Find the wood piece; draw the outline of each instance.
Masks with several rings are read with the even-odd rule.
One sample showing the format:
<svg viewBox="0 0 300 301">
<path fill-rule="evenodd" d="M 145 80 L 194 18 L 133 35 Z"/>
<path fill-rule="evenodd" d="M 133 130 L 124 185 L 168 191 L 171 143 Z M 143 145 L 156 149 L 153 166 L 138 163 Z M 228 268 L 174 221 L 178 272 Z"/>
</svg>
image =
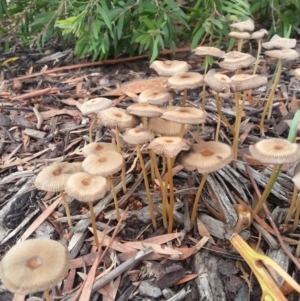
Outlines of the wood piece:
<svg viewBox="0 0 300 301">
<path fill-rule="evenodd" d="M 23 131 L 23 134 L 25 134 L 31 137 L 37 139 L 41 139 L 43 138 L 48 134 L 45 132 L 33 129 L 30 129 L 28 128 Z"/>
<path fill-rule="evenodd" d="M 280 245 L 276 239 L 266 230 L 260 225 L 257 222 L 253 221 L 252 224 L 256 229 L 258 231 L 262 234 L 262 236 L 266 241 L 269 244 L 270 248 L 274 249 L 278 249 L 280 246 Z"/>
<path fill-rule="evenodd" d="M 33 176 L 34 174 L 35 173 L 31 170 L 24 170 L 26 171 L 21 171 L 15 172 L 5 177 L 0 181 L 0 185 L 6 184 L 19 179 L 25 177 Z"/>
</svg>

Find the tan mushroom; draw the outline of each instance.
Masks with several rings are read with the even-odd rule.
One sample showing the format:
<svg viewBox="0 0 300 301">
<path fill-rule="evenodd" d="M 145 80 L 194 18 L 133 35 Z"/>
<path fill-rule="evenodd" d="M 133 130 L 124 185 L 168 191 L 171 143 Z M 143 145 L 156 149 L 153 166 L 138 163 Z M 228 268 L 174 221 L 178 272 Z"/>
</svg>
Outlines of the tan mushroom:
<svg viewBox="0 0 300 301">
<path fill-rule="evenodd" d="M 15 245 L 5 254 L 0 264 L 0 277 L 2 282 L 8 290 L 16 294 L 25 295 L 37 292 L 44 291 L 45 295 L 47 301 L 50 301 L 49 290 L 63 280 L 68 272 L 69 264 L 69 253 L 66 247 L 56 241 L 48 239 L 30 239 Z"/>
<path fill-rule="evenodd" d="M 242 32 L 245 31 L 251 32 L 253 31 L 255 27 L 253 21 L 250 19 L 246 19 L 248 20 L 233 23 L 229 25 L 232 29 L 233 28 L 237 29 Z"/>
<path fill-rule="evenodd" d="M 50 192 L 59 192 L 61 196 L 66 213 L 69 227 L 72 227 L 72 223 L 68 203 L 63 192 L 67 181 L 71 175 L 77 172 L 82 171 L 82 167 L 81 163 L 73 163 L 64 162 L 60 163 L 56 163 L 44 168 L 37 176 L 35 180 L 35 185 L 37 189 L 44 190 Z"/>
<path fill-rule="evenodd" d="M 207 178 L 208 174 L 222 168 L 226 165 L 230 163 L 233 157 L 233 153 L 231 147 L 223 143 L 214 141 L 208 142 L 201 142 L 203 143 L 193 145 L 189 151 L 181 153 L 180 158 L 180 163 L 189 171 L 197 169 L 197 171 L 203 175 L 202 179 L 195 197 L 193 208 L 191 216 L 191 225 L 193 225 L 195 221 L 197 213 L 197 209 L 202 190 Z"/>
<path fill-rule="evenodd" d="M 295 48 L 297 41 L 296 39 L 284 38 L 280 37 L 279 35 L 275 34 L 269 41 L 262 44 L 263 48 L 268 49 L 268 50 L 276 48 L 283 49 L 288 49 Z"/>
<path fill-rule="evenodd" d="M 85 158 L 91 154 L 93 154 L 97 156 L 101 153 L 107 151 L 118 151 L 116 145 L 112 143 L 97 142 L 93 142 L 83 147 L 82 152 Z"/>
<path fill-rule="evenodd" d="M 219 58 L 219 66 L 224 69 L 231 71 L 235 71 L 239 69 L 248 67 L 255 62 L 255 58 L 252 55 L 236 51 L 232 51 L 227 53 L 223 56 Z"/>
<path fill-rule="evenodd" d="M 169 102 L 170 107 L 172 104 L 173 97 L 168 88 L 156 87 L 158 88 L 154 87 L 145 90 L 141 92 L 138 98 L 138 102 L 141 103 L 148 103 L 154 105 L 161 105 L 167 102 Z"/>
<path fill-rule="evenodd" d="M 168 60 L 166 61 L 160 61 L 156 60 L 151 63 L 150 68 L 155 70 L 160 76 L 172 76 L 176 74 L 179 74 L 187 72 L 191 67 L 189 64 L 184 61 L 173 60 L 173 61 Z"/>
<path fill-rule="evenodd" d="M 268 35 L 268 31 L 265 29 L 261 29 L 257 31 L 256 31 L 251 34 L 251 39 L 256 40 L 257 40 L 258 46 L 256 60 L 255 65 L 253 71 L 253 75 L 255 75 L 256 74 L 259 62 L 262 45 L 262 40 Z"/>
<path fill-rule="evenodd" d="M 238 43 L 237 51 L 240 52 L 242 51 L 243 43 L 244 40 L 250 40 L 251 36 L 252 35 L 248 32 L 239 32 L 233 31 L 231 32 L 227 35 L 231 38 L 237 39 Z"/>
<path fill-rule="evenodd" d="M 107 181 L 104 177 L 90 174 L 85 172 L 78 172 L 70 177 L 67 182 L 65 189 L 69 196 L 70 196 L 81 202 L 88 203 L 90 211 L 92 225 L 95 242 L 97 248 L 99 248 L 99 239 L 98 239 L 95 215 L 93 207 L 93 203 L 98 200 L 104 197 L 106 193 Z"/>
</svg>

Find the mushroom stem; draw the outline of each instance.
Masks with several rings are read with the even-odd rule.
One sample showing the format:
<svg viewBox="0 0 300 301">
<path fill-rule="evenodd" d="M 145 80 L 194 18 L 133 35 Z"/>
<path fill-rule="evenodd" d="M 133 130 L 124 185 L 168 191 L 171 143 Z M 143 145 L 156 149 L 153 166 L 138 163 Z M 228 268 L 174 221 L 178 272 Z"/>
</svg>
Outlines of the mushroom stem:
<svg viewBox="0 0 300 301">
<path fill-rule="evenodd" d="M 292 232 L 294 232 L 296 229 L 298 225 L 300 213 L 300 199 L 298 196 L 297 201 L 297 208 L 294 216 L 294 220 L 292 228 Z"/>
<path fill-rule="evenodd" d="M 218 115 L 218 121 L 216 135 L 216 141 L 218 141 L 218 138 L 220 126 L 221 120 L 225 123 L 230 130 L 234 138 L 235 134 L 235 131 L 233 127 L 227 120 L 223 114 L 222 115 L 221 107 L 219 99 L 219 93 L 217 93 L 216 96 L 216 104 Z"/>
<path fill-rule="evenodd" d="M 50 301 L 50 297 L 49 290 L 45 290 L 47 291 L 44 291 L 44 296 L 46 301 Z"/>
<path fill-rule="evenodd" d="M 136 148 L 142 171 L 144 179 L 145 186 L 147 198 L 149 209 L 150 214 L 153 226 L 155 230 L 157 229 L 157 225 L 155 217 L 154 210 L 150 193 L 149 184 L 149 183 L 145 166 L 143 158 L 140 147 L 140 145 L 136 145 Z"/>
<path fill-rule="evenodd" d="M 183 94 L 182 102 L 181 106 L 184 107 L 186 105 L 187 95 L 187 89 L 184 89 Z"/>
<path fill-rule="evenodd" d="M 201 194 L 203 188 L 205 183 L 208 176 L 208 173 L 204 174 L 203 175 L 203 176 L 197 191 L 194 201 L 191 217 L 191 227 L 192 227 L 195 221 L 197 214 L 197 209 Z"/>
<path fill-rule="evenodd" d="M 65 209 L 68 222 L 69 227 L 72 227 L 72 224 L 70 212 L 68 203 L 65 196 L 64 192 L 60 192 L 60 193 L 63 203 Z"/>
<path fill-rule="evenodd" d="M 120 218 L 119 210 L 118 201 L 114 186 L 112 180 L 110 176 L 107 176 L 106 178 L 111 188 L 111 193 L 113 197 L 115 206 L 117 220 L 121 219 Z"/>
<path fill-rule="evenodd" d="M 185 125 L 186 124 L 182 123 L 180 129 L 180 131 L 179 136 L 182 137 L 184 136 L 185 130 Z"/>
<path fill-rule="evenodd" d="M 99 248 L 99 241 L 97 233 L 97 229 L 96 224 L 94 211 L 92 202 L 88 202 L 89 206 L 91 219 L 92 225 L 94 235 L 95 243 L 98 250 Z"/>
<path fill-rule="evenodd" d="M 122 168 L 121 175 L 122 187 L 124 195 L 127 192 L 125 176 L 125 164 Z M 122 155 L 121 145 L 120 138 L 120 134 L 118 129 L 117 127 L 115 128 L 116 132 L 116 140 L 118 152 Z"/>
<path fill-rule="evenodd" d="M 255 207 L 252 212 L 252 214 L 253 218 L 258 212 L 260 209 L 262 205 L 265 201 L 269 195 L 273 186 L 274 186 L 274 180 L 276 179 L 277 175 L 277 170 L 278 172 L 279 165 L 274 165 L 273 168 L 270 178 L 266 187 L 261 197 L 257 203 Z"/>
<path fill-rule="evenodd" d="M 89 142 L 91 143 L 93 142 L 92 135 L 92 131 L 97 118 L 96 116 L 98 115 L 94 114 L 96 113 L 92 114 L 92 119 L 89 129 Z"/>
<path fill-rule="evenodd" d="M 235 129 L 235 133 L 233 141 L 233 158 L 237 160 L 238 146 L 239 133 L 240 127 L 241 115 L 241 111 L 243 107 L 244 106 L 239 104 L 239 103 L 241 95 L 241 92 L 236 92 L 235 95 L 235 102 L 236 112 Z M 236 161 L 233 162 L 234 166 Z"/>
<path fill-rule="evenodd" d="M 264 132 L 264 123 L 267 111 L 269 108 L 268 114 L 268 118 L 270 118 L 272 110 L 273 100 L 274 102 L 274 96 L 276 89 L 277 86 L 279 82 L 282 68 L 282 59 L 279 59 L 277 65 L 277 71 L 273 84 L 272 89 L 267 100 L 267 102 L 264 108 L 260 122 L 260 131 L 263 136 Z"/>
<path fill-rule="evenodd" d="M 167 157 L 168 175 L 168 180 L 170 191 L 170 200 L 169 198 L 170 203 L 169 210 L 169 214 L 168 233 L 172 233 L 173 225 L 173 219 L 174 201 L 174 189 L 173 184 L 172 165 L 172 158 Z M 166 186 L 167 188 L 167 185 Z"/>
<path fill-rule="evenodd" d="M 285 224 L 287 224 L 295 211 L 296 207 L 297 209 L 296 204 L 298 192 L 298 189 L 296 185 L 294 185 L 293 193 L 292 198 L 288 212 L 284 221 Z"/>
<path fill-rule="evenodd" d="M 254 68 L 253 71 L 253 75 L 255 75 L 257 71 L 258 66 L 260 59 L 260 54 L 262 45 L 262 41 L 260 38 L 258 41 L 258 46 L 257 55 Z"/>
<path fill-rule="evenodd" d="M 155 154 L 152 150 L 149 150 L 149 153 L 151 161 L 153 164 L 155 174 L 159 182 L 161 190 L 162 198 L 162 215 L 164 228 L 167 229 L 167 208 L 168 206 L 165 187 L 166 186 L 166 182 L 164 185 L 164 183 L 159 172 Z"/>
<path fill-rule="evenodd" d="M 237 51 L 240 52 L 242 51 L 243 41 L 243 39 L 238 39 L 238 46 Z"/>
<path fill-rule="evenodd" d="M 201 108 L 204 112 L 205 108 L 205 103 L 206 89 L 206 85 L 204 81 L 202 88 L 202 99 Z M 203 76 L 205 77 L 207 72 L 209 60 L 209 57 L 210 56 L 206 55 L 204 61 L 204 74 Z"/>
<path fill-rule="evenodd" d="M 141 117 L 142 121 L 142 122 L 144 129 L 147 129 L 148 125 L 148 117 L 144 116 Z"/>
<path fill-rule="evenodd" d="M 161 177 L 163 177 L 166 171 L 166 159 L 163 155 L 162 160 L 162 166 Z"/>
</svg>

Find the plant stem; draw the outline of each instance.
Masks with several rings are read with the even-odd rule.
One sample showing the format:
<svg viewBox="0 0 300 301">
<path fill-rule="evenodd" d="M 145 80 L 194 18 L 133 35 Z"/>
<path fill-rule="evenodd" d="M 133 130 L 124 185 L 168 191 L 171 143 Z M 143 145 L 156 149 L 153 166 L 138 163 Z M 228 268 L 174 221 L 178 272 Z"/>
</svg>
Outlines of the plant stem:
<svg viewBox="0 0 300 301">
<path fill-rule="evenodd" d="M 174 189 L 173 184 L 172 165 L 172 158 L 167 157 L 168 175 L 168 180 L 170 191 L 170 200 L 169 198 L 170 203 L 169 210 L 169 214 L 168 233 L 172 233 L 173 225 L 173 219 L 174 201 Z"/>
<path fill-rule="evenodd" d="M 60 193 L 63 203 L 65 209 L 68 222 L 69 227 L 72 227 L 72 224 L 70 212 L 68 203 L 65 196 L 64 192 L 60 192 Z"/>
<path fill-rule="evenodd" d="M 243 39 L 238 39 L 238 46 L 237 51 L 240 52 L 242 51 L 243 41 Z"/>
<path fill-rule="evenodd" d="M 148 203 L 150 214 L 153 226 L 155 230 L 157 229 L 157 225 L 155 217 L 154 210 L 150 193 L 149 184 L 146 170 L 142 154 L 139 145 L 136 145 L 136 148 L 138 156 L 142 170 L 143 175 L 144 179 L 145 186 Z"/>
<path fill-rule="evenodd" d="M 287 224 L 295 211 L 296 207 L 296 203 L 298 195 L 298 189 L 295 184 L 294 186 L 293 193 L 290 205 L 288 212 L 284 221 L 285 224 Z"/>
<path fill-rule="evenodd" d="M 297 206 L 296 204 L 297 208 L 294 216 L 294 220 L 292 228 L 292 232 L 294 232 L 296 229 L 298 225 L 300 212 L 300 199 L 298 196 L 297 201 Z"/>
<path fill-rule="evenodd" d="M 125 163 L 123 167 L 122 166 L 121 177 L 123 193 L 126 194 L 127 191 L 125 177 L 126 177 L 125 172 L 126 172 L 125 169 Z M 117 148 L 118 152 L 122 155 L 121 145 L 120 140 L 120 134 L 118 129 L 117 127 L 115 128 L 116 132 L 116 138 Z"/>
<path fill-rule="evenodd" d="M 191 227 L 193 227 L 197 214 L 197 210 L 199 201 L 200 199 L 201 193 L 203 189 L 205 183 L 208 176 L 208 173 L 204 174 L 203 175 L 203 176 L 197 191 L 194 201 L 191 217 Z"/>
<path fill-rule="evenodd" d="M 92 135 L 92 131 L 97 118 L 95 113 L 93 114 L 92 115 L 92 119 L 89 129 L 89 143 L 92 143 L 93 142 Z"/>
<path fill-rule="evenodd" d="M 253 210 L 252 215 L 253 216 L 255 216 L 258 212 L 265 201 L 269 195 L 272 189 L 277 178 L 277 174 L 279 167 L 279 165 L 274 165 L 273 168 L 270 178 L 266 187 L 261 197 Z"/>
<path fill-rule="evenodd" d="M 205 110 L 205 106 L 206 98 L 205 100 L 206 92 L 206 85 L 204 81 L 202 88 L 202 99 L 201 108 L 203 112 Z M 204 72 L 203 77 L 205 77 L 207 72 L 209 60 L 209 55 L 206 55 L 204 61 Z"/>
<path fill-rule="evenodd" d="M 258 66 L 260 59 L 260 55 L 262 44 L 262 40 L 260 39 L 257 41 L 258 45 L 257 55 L 254 68 L 253 73 L 253 75 L 255 75 L 257 71 Z"/>
<path fill-rule="evenodd" d="M 166 171 L 166 159 L 163 155 L 162 158 L 162 166 L 161 177 L 163 177 Z"/>
<path fill-rule="evenodd" d="M 117 220 L 121 219 L 120 218 L 120 215 L 119 210 L 118 201 L 114 186 L 112 180 L 110 176 L 107 176 L 106 178 L 111 188 L 111 193 L 113 197 L 115 206 Z"/>
<path fill-rule="evenodd" d="M 233 161 L 234 167 L 235 169 L 238 150 L 238 143 L 240 126 L 241 116 L 241 107 L 244 107 L 241 105 L 240 107 L 239 100 L 240 102 L 241 92 L 236 92 L 235 95 L 235 103 L 236 111 L 235 130 L 235 134 L 233 140 L 233 157 L 235 160 Z"/>
<path fill-rule="evenodd" d="M 279 82 L 282 68 L 282 61 L 283 60 L 279 59 L 277 65 L 277 71 L 273 84 L 272 89 L 270 93 L 266 104 L 263 111 L 260 122 L 260 131 L 263 136 L 264 132 L 264 123 L 265 119 L 268 109 L 269 109 L 268 117 L 269 119 L 271 115 L 274 98 L 274 93 L 275 95 L 276 88 Z"/>
<path fill-rule="evenodd" d="M 92 202 L 88 202 L 89 206 L 91 219 L 92 225 L 94 235 L 95 243 L 98 250 L 99 248 L 99 241 L 97 233 L 97 229 L 96 224 L 94 211 Z"/>
</svg>

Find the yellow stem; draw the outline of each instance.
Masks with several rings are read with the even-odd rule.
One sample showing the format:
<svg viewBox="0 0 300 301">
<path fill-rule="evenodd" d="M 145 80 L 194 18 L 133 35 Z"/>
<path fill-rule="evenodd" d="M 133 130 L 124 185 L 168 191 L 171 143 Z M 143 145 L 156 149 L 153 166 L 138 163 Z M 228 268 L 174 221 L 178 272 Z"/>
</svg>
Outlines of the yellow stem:
<svg viewBox="0 0 300 301">
<path fill-rule="evenodd" d="M 294 232 L 296 229 L 298 225 L 300 212 L 300 199 L 298 196 L 297 201 L 297 208 L 294 216 L 294 220 L 292 228 L 292 232 Z"/>
<path fill-rule="evenodd" d="M 97 119 L 96 114 L 94 114 L 92 115 L 92 119 L 89 129 L 89 143 L 92 143 L 93 142 L 92 135 L 92 131 L 95 123 Z"/>
<path fill-rule="evenodd" d="M 166 172 L 166 159 L 163 155 L 162 158 L 162 166 L 161 177 L 163 177 Z"/>
<path fill-rule="evenodd" d="M 145 186 L 148 203 L 149 209 L 150 214 L 153 226 L 155 230 L 157 229 L 157 225 L 155 217 L 154 210 L 150 193 L 149 184 L 146 170 L 142 154 L 139 145 L 136 145 L 136 148 L 138 156 L 142 170 L 143 175 L 144 179 Z"/>
<path fill-rule="evenodd" d="M 272 89 L 267 100 L 267 102 L 264 108 L 260 122 L 260 131 L 262 135 L 264 132 L 264 124 L 265 118 L 268 110 L 269 108 L 269 112 L 268 115 L 271 115 L 273 102 L 274 100 L 274 96 L 276 89 L 277 86 L 279 82 L 282 68 L 282 61 L 280 58 L 278 61 L 277 67 L 277 71 L 273 84 Z"/>
<path fill-rule="evenodd" d="M 46 301 L 50 301 L 50 295 L 49 290 L 45 290 L 47 291 L 44 291 L 44 296 Z"/>
<path fill-rule="evenodd" d="M 194 201 L 191 217 L 191 227 L 193 227 L 197 214 L 197 210 L 199 201 L 200 199 L 201 193 L 203 189 L 205 183 L 208 176 L 208 172 L 207 174 L 203 174 L 203 176 L 197 191 Z"/>
<path fill-rule="evenodd" d="M 64 192 L 60 192 L 60 193 L 63 203 L 65 209 L 68 222 L 69 227 L 72 227 L 72 224 L 70 212 L 68 203 L 65 196 Z"/>
<path fill-rule="evenodd" d="M 184 107 L 186 105 L 187 95 L 187 89 L 184 89 L 183 93 L 183 97 L 181 106 Z"/>
<path fill-rule="evenodd" d="M 238 42 L 238 50 L 236 51 L 241 52 L 242 51 L 243 41 L 243 39 L 239 39 Z"/>
<path fill-rule="evenodd" d="M 142 122 L 144 129 L 147 129 L 148 123 L 148 117 L 142 116 Z"/>
<path fill-rule="evenodd" d="M 236 92 L 235 95 L 235 102 L 236 112 L 235 129 L 235 133 L 233 141 L 233 155 L 234 159 L 237 159 L 238 149 L 239 130 L 240 124 L 240 106 L 239 102 L 240 100 L 241 92 Z"/>
<path fill-rule="evenodd" d="M 92 202 L 88 202 L 89 206 L 91 219 L 92 225 L 94 235 L 95 243 L 98 250 L 100 245 L 99 243 L 99 239 L 98 239 L 96 223 L 94 211 Z"/>
<path fill-rule="evenodd" d="M 120 218 L 120 215 L 119 210 L 118 201 L 114 186 L 112 180 L 110 176 L 107 176 L 106 178 L 111 188 L 111 194 L 112 194 L 115 206 L 117 220 L 121 219 Z"/>
<path fill-rule="evenodd" d="M 258 41 L 258 46 L 257 55 L 254 68 L 253 73 L 253 75 L 255 75 L 257 71 L 258 66 L 260 59 L 260 54 L 262 45 L 262 41 L 260 38 Z"/>
<path fill-rule="evenodd" d="M 180 129 L 180 131 L 179 136 L 182 137 L 184 136 L 185 130 L 185 125 L 186 124 L 182 123 Z"/>
<path fill-rule="evenodd" d="M 295 211 L 296 207 L 296 203 L 298 194 L 298 189 L 295 184 L 294 186 L 293 193 L 291 201 L 288 212 L 285 219 L 284 223 L 287 224 Z"/>
<path fill-rule="evenodd" d="M 169 199 L 170 203 L 169 210 L 168 233 L 172 233 L 173 225 L 173 220 L 174 202 L 174 190 L 173 183 L 172 166 L 172 162 L 171 158 L 167 157 L 168 175 L 168 180 L 170 191 L 170 197 Z"/>
</svg>

